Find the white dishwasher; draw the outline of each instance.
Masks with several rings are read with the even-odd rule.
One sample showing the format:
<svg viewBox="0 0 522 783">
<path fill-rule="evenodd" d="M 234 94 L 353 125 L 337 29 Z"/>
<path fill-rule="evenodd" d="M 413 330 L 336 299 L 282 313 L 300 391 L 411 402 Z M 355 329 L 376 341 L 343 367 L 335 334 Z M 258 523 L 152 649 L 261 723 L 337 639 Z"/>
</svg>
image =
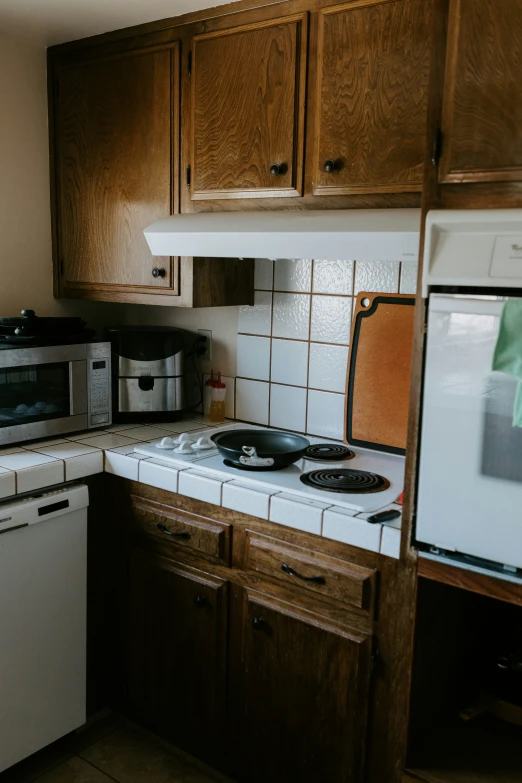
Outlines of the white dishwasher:
<svg viewBox="0 0 522 783">
<path fill-rule="evenodd" d="M 87 522 L 88 488 L 84 484 L 0 504 L 0 772 L 85 723 L 86 715 L 86 672 Z"/>
</svg>

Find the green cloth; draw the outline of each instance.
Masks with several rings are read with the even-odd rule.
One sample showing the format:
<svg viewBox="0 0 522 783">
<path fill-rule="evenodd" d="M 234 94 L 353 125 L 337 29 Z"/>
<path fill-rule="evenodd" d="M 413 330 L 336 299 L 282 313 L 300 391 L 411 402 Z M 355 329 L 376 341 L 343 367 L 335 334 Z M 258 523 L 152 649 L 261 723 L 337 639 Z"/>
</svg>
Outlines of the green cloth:
<svg viewBox="0 0 522 783">
<path fill-rule="evenodd" d="M 520 381 L 515 399 L 513 419 L 513 426 L 522 427 L 522 299 L 510 299 L 504 306 L 501 316 L 499 333 L 494 353 L 492 369 L 510 374 Z"/>
</svg>

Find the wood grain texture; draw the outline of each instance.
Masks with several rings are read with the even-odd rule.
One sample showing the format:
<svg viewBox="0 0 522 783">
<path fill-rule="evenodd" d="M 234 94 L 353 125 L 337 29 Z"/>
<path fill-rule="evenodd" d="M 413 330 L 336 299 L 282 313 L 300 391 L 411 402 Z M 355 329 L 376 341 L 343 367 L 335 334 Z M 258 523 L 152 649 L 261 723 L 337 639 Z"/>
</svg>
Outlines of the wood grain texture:
<svg viewBox="0 0 522 783">
<path fill-rule="evenodd" d="M 522 606 L 522 585 L 510 582 L 500 578 L 472 572 L 454 565 L 437 562 L 419 555 L 418 564 L 418 575 L 437 582 L 460 588 L 464 590 L 491 597 L 509 603 Z"/>
<path fill-rule="evenodd" d="M 177 295 L 178 272 L 169 259 L 152 257 L 142 230 L 153 221 L 174 211 L 176 205 L 174 162 L 177 158 L 178 138 L 178 101 L 179 47 L 177 43 L 170 48 L 150 52 L 142 51 L 61 69 L 58 78 L 58 94 L 56 112 L 56 130 L 58 137 L 59 262 L 63 265 L 64 286 L 100 285 L 156 290 L 168 289 Z M 165 276 L 156 278 L 152 277 L 152 267 L 164 268 Z"/>
<path fill-rule="evenodd" d="M 520 98 L 520 75 L 522 71 L 522 0 L 502 0 L 501 4 L 493 0 L 451 0 L 450 11 L 443 119 L 443 134 L 444 144 L 440 170 L 440 182 L 468 182 L 522 180 L 522 102 Z"/>
<path fill-rule="evenodd" d="M 173 548 L 174 557 L 178 548 L 195 550 L 204 557 L 228 565 L 230 561 L 230 526 L 214 520 L 177 511 L 168 506 L 132 495 L 131 499 L 132 515 L 132 527 L 135 532 L 160 539 Z M 166 528 L 168 533 L 161 529 L 158 525 Z"/>
<path fill-rule="evenodd" d="M 299 195 L 301 190 L 304 111 L 304 89 L 306 30 L 306 15 L 260 23 L 195 37 L 192 44 L 191 117 L 192 152 L 191 157 L 192 175 L 191 198 L 196 199 L 238 197 Z M 285 169 L 274 177 L 270 172 L 273 163 Z"/>
<path fill-rule="evenodd" d="M 227 583 L 214 576 L 182 565 L 137 547 L 132 547 L 130 551 L 128 593 L 128 628 L 126 658 L 129 714 L 143 725 L 203 760 L 216 761 L 223 740 L 227 626 Z"/>
<path fill-rule="evenodd" d="M 345 429 L 346 443 L 388 450 L 405 450 L 408 428 L 409 398 L 415 310 L 413 297 L 405 295 L 369 293 L 360 292 L 358 296 L 351 337 L 346 393 L 347 399 Z M 370 302 L 367 306 L 362 305 L 364 301 Z"/>
<path fill-rule="evenodd" d="M 327 8 L 319 12 L 315 92 L 311 100 L 317 102 L 314 147 L 312 157 L 314 194 L 326 194 L 421 191 L 426 130 L 427 92 L 429 76 L 430 34 L 432 3 L 427 0 L 359 0 L 341 6 Z M 329 159 L 335 160 L 339 168 L 330 174 L 324 170 L 324 162 Z"/>
<path fill-rule="evenodd" d="M 233 600 L 239 604 L 238 625 L 231 631 L 235 650 L 241 650 L 242 676 L 238 684 L 242 709 L 234 716 L 239 738 L 239 763 L 235 778 L 240 783 L 286 783 L 290 780 L 311 781 L 348 781 L 358 783 L 363 777 L 371 647 L 371 637 L 350 632 L 255 591 L 244 590 L 233 592 Z M 255 627 L 255 620 L 261 621 L 260 628 Z"/>
<path fill-rule="evenodd" d="M 231 259 L 194 257 L 193 262 L 193 307 L 201 307 L 247 305 L 254 305 L 254 259 Z"/>
<path fill-rule="evenodd" d="M 408 684 L 411 655 L 411 640 L 415 602 L 415 572 L 408 561 L 405 565 L 394 559 L 227 509 L 145 485 L 105 474 L 103 478 L 109 495 L 114 501 L 114 511 L 107 524 L 116 524 L 121 519 L 128 525 L 130 517 L 130 495 L 135 495 L 170 507 L 173 511 L 198 515 L 233 525 L 232 567 L 210 562 L 195 550 L 178 548 L 176 559 L 185 564 L 231 583 L 233 597 L 230 603 L 230 616 L 235 628 L 241 628 L 244 604 L 236 596 L 244 589 L 251 589 L 340 627 L 360 636 L 373 636 L 375 648 L 380 654 L 371 685 L 367 729 L 369 751 L 366 764 L 367 783 L 399 783 L 405 764 L 405 739 L 407 726 Z M 375 612 L 374 620 L 357 613 L 347 604 L 319 596 L 256 571 L 247 571 L 242 568 L 249 531 L 278 540 L 283 547 L 303 549 L 309 553 L 320 553 L 354 566 L 378 572 Z M 140 535 L 138 540 L 133 534 L 132 539 L 151 552 L 173 559 L 173 547 L 156 537 Z M 229 678 L 242 678 L 241 650 L 232 645 L 230 649 Z M 237 687 L 228 693 L 229 714 L 240 714 L 242 703 Z M 228 743 L 234 757 L 237 745 Z M 230 768 L 219 767 L 233 777 Z"/>
<path fill-rule="evenodd" d="M 278 579 L 283 585 L 305 591 L 311 591 L 321 596 L 348 604 L 355 610 L 362 610 L 363 614 L 373 615 L 375 596 L 375 571 L 359 567 L 316 552 L 282 543 L 276 539 L 264 536 L 247 530 L 243 569 L 252 570 Z M 288 565 L 302 576 L 310 578 L 318 575 L 324 578 L 324 585 L 308 581 L 304 581 L 283 571 L 282 564 Z"/>
</svg>

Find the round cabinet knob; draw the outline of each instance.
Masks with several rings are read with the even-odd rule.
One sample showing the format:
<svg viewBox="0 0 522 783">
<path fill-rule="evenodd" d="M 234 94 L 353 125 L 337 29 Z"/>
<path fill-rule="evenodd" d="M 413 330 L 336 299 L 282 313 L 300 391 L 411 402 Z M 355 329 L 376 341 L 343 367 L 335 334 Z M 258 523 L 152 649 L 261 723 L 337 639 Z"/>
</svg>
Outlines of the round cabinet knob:
<svg viewBox="0 0 522 783">
<path fill-rule="evenodd" d="M 328 159 L 325 163 L 324 165 L 324 169 L 326 173 L 331 173 L 335 171 L 339 168 L 338 162 L 332 159 Z"/>
<path fill-rule="evenodd" d="M 195 600 L 196 607 L 198 608 L 202 608 L 206 606 L 207 605 L 207 601 L 206 597 L 202 595 L 198 595 Z"/>
<path fill-rule="evenodd" d="M 156 267 L 152 269 L 152 276 L 155 278 L 164 278 L 166 273 L 164 268 L 156 268 Z"/>
<path fill-rule="evenodd" d="M 259 617 L 254 617 L 252 621 L 252 627 L 256 630 L 260 630 L 265 627 L 265 622 L 263 618 Z"/>
<path fill-rule="evenodd" d="M 287 169 L 287 168 L 286 164 L 279 164 L 275 163 L 271 165 L 270 170 L 270 174 L 273 176 L 277 176 L 286 173 Z"/>
</svg>

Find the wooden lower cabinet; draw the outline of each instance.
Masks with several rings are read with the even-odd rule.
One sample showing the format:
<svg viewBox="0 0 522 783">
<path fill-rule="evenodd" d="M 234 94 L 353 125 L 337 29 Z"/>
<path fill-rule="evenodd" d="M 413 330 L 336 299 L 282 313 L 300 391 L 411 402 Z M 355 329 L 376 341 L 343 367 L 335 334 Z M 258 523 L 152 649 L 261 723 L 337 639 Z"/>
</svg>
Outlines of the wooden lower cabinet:
<svg viewBox="0 0 522 783">
<path fill-rule="evenodd" d="M 251 568 L 251 561 L 232 557 L 232 568 L 219 560 L 210 563 L 207 552 L 184 549 L 150 532 L 154 519 L 182 518 L 179 510 L 133 496 L 129 532 L 126 639 L 126 711 L 132 719 L 226 774 L 238 783 L 284 783 L 292 779 L 301 783 L 361 783 L 364 775 L 372 651 L 372 619 L 326 597 L 311 597 L 299 586 L 277 578 L 264 581 Z M 272 546 L 287 547 L 313 557 L 312 551 L 265 536 Z M 244 531 L 217 521 L 240 547 Z M 208 525 L 208 519 L 191 514 L 193 530 L 197 520 Z M 140 512 L 147 502 L 146 526 Z M 365 570 L 352 563 L 353 572 Z M 329 558 L 334 563 L 351 564 Z"/>
<path fill-rule="evenodd" d="M 240 742 L 240 763 L 234 773 L 238 783 L 287 783 L 290 779 L 302 782 L 355 783 L 363 778 L 367 710 L 371 654 L 371 636 L 345 628 L 279 600 L 248 589 L 240 589 L 236 600 L 240 602 L 240 654 L 234 673 L 238 680 L 231 686 L 239 688 L 232 717 Z"/>
<path fill-rule="evenodd" d="M 203 760 L 215 763 L 219 758 L 224 711 L 227 623 L 227 582 L 137 546 L 132 546 L 129 555 L 128 610 L 128 633 L 126 651 L 127 707 L 130 717 L 181 748 Z"/>
</svg>

